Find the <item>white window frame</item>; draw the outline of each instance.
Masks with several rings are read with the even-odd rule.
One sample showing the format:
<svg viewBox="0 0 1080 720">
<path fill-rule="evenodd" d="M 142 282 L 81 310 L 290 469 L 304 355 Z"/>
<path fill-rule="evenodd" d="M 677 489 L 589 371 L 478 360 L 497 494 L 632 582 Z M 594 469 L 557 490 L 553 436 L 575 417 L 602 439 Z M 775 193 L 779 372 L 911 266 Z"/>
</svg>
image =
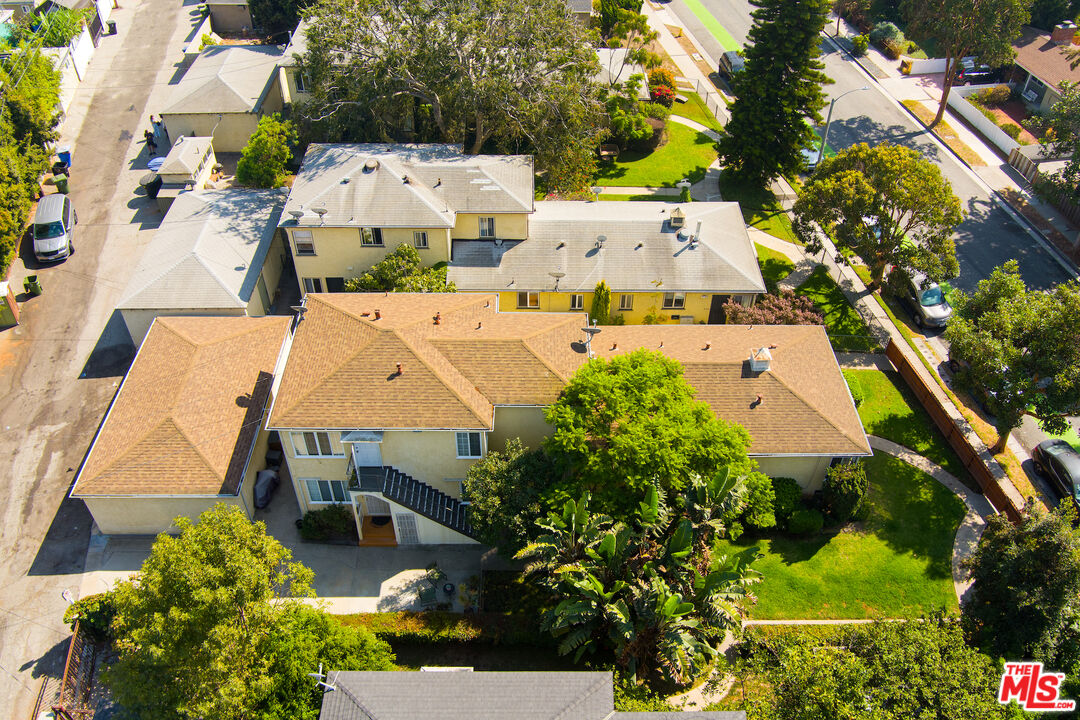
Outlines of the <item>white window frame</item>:
<svg viewBox="0 0 1080 720">
<path fill-rule="evenodd" d="M 298 71 L 293 74 L 296 92 L 306 94 L 308 91 L 307 86 L 308 84 L 305 77 L 305 73 Z"/>
<path fill-rule="evenodd" d="M 328 480 L 321 478 L 299 478 L 303 483 L 310 505 L 319 505 L 342 504 L 350 502 L 347 484 L 346 480 Z M 318 499 L 313 495 L 312 490 L 313 483 L 318 490 Z M 340 499 L 335 498 L 334 488 L 340 489 Z M 328 499 L 324 499 L 324 488 L 327 495 Z"/>
<path fill-rule="evenodd" d="M 428 249 L 429 246 L 428 241 L 428 235 L 426 231 L 413 231 L 413 243 L 415 248 L 420 249 Z"/>
<path fill-rule="evenodd" d="M 345 457 L 344 453 L 335 451 L 333 440 L 330 433 L 326 431 L 295 431 L 290 433 L 290 437 L 294 451 L 294 456 L 299 458 L 316 457 Z M 312 446 L 316 449 L 315 453 L 308 452 Z"/>
<path fill-rule="evenodd" d="M 482 239 L 492 239 L 496 237 L 496 224 L 494 216 L 478 217 L 478 237 Z"/>
<path fill-rule="evenodd" d="M 685 293 L 681 292 L 671 292 L 669 293 L 664 293 L 663 305 L 663 309 L 685 309 Z"/>
<path fill-rule="evenodd" d="M 317 256 L 312 232 L 309 230 L 294 230 L 292 234 L 294 250 L 295 255 L 299 257 Z M 301 245 L 310 247 L 310 251 L 301 251 Z"/>
<path fill-rule="evenodd" d="M 322 293 L 322 278 L 303 277 L 302 281 L 305 294 L 310 293 Z"/>
<path fill-rule="evenodd" d="M 570 310 L 575 311 L 580 311 L 584 309 L 584 295 L 580 293 L 576 293 L 570 295 Z"/>
<path fill-rule="evenodd" d="M 379 228 L 372 228 L 366 227 L 360 229 L 361 247 L 384 247 L 384 242 Z"/>
<path fill-rule="evenodd" d="M 517 307 L 525 309 L 538 309 L 540 306 L 540 293 L 537 291 L 523 291 L 517 293 Z M 522 303 L 522 297 L 525 296 L 525 304 Z"/>
<path fill-rule="evenodd" d="M 619 308 L 620 311 L 633 311 L 633 295 L 628 293 L 620 295 Z"/>
<path fill-rule="evenodd" d="M 483 456 L 483 434 L 478 431 L 462 431 L 455 433 L 455 447 L 458 459 L 477 459 Z M 472 454 L 472 436 L 476 436 L 477 440 L 476 448 L 477 448 L 476 454 Z M 467 449 L 468 454 L 461 454 L 462 444 L 463 439 L 468 446 Z"/>
</svg>

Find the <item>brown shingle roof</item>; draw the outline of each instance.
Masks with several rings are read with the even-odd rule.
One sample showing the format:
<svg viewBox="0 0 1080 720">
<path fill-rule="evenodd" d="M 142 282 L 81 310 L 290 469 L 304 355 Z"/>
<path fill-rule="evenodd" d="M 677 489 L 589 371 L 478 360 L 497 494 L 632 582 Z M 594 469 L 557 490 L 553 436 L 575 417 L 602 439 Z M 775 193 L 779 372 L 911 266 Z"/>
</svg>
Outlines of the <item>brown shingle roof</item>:
<svg viewBox="0 0 1080 720">
<path fill-rule="evenodd" d="M 399 429 L 492 429 L 494 405 L 547 405 L 556 399 L 570 376 L 587 360 L 581 329 L 586 321 L 584 313 L 497 313 L 497 296 L 484 294 L 338 294 L 307 294 L 307 309 L 296 333 L 268 424 L 276 428 Z M 753 437 L 752 454 L 868 454 L 870 450 L 857 413 L 823 328 L 784 326 L 661 325 L 604 327 L 591 344 L 596 357 L 608 357 L 642 347 L 661 350 L 684 365 L 686 379 L 721 418 L 744 425 Z M 752 350 L 773 345 L 770 371 L 750 373 L 748 360 Z M 396 376 L 395 363 L 403 362 L 403 375 Z"/>
<path fill-rule="evenodd" d="M 1065 50 L 1073 45 L 1059 46 L 1050 39 L 1050 34 L 1029 26 L 1024 26 L 1021 37 L 1012 44 L 1016 54 L 1015 64 L 1019 65 L 1045 83 L 1053 88 L 1058 89 L 1062 81 L 1080 82 L 1080 68 L 1076 69 L 1072 68 Z"/>
<path fill-rule="evenodd" d="M 284 317 L 160 317 L 154 322 L 96 438 L 72 492 L 73 497 L 132 495 L 235 495 L 243 477 L 250 449 L 258 433 L 280 351 L 288 332 L 290 320 Z"/>
</svg>

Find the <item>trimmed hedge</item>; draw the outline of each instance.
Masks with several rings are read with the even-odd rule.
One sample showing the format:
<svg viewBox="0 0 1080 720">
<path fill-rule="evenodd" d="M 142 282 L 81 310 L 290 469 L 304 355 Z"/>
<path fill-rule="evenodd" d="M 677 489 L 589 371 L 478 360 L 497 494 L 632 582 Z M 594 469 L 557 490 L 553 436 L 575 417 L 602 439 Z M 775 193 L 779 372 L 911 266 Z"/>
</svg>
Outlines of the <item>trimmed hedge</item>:
<svg viewBox="0 0 1080 720">
<path fill-rule="evenodd" d="M 305 540 L 314 541 L 349 540 L 358 541 L 355 519 L 349 506 L 344 504 L 334 504 L 325 508 L 308 511 L 302 518 L 299 528 L 301 537 Z"/>
<path fill-rule="evenodd" d="M 396 641 L 419 644 L 444 644 L 465 642 L 486 644 L 533 645 L 553 643 L 549 635 L 541 633 L 530 623 L 523 623 L 520 616 L 492 613 L 461 614 L 452 612 L 430 611 L 423 612 L 399 611 L 398 612 L 366 613 L 332 616 L 339 622 L 347 626 L 367 628 L 379 638 L 391 642 Z"/>
<path fill-rule="evenodd" d="M 856 517 L 862 507 L 868 488 L 868 480 L 863 462 L 836 464 L 827 470 L 823 490 L 825 504 L 833 518 L 841 522 L 845 522 Z"/>
<path fill-rule="evenodd" d="M 865 392 L 859 379 L 858 376 L 848 370 L 842 370 L 843 376 L 849 388 L 850 393 L 856 407 L 859 407 L 865 399 Z"/>
<path fill-rule="evenodd" d="M 786 527 L 787 523 L 791 516 L 801 505 L 802 488 L 795 479 L 784 477 L 771 478 L 774 495 L 773 507 L 777 525 L 782 528 Z"/>
</svg>

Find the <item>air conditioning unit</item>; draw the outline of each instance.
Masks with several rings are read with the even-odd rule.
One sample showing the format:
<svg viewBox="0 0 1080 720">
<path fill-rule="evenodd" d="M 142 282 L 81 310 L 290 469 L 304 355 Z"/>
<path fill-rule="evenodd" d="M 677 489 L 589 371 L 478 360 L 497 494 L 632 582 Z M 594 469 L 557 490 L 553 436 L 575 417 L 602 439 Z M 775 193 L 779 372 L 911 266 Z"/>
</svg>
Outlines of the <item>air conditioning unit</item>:
<svg viewBox="0 0 1080 720">
<path fill-rule="evenodd" d="M 1036 103 L 1038 99 L 1037 94 L 1033 91 L 1029 89 L 1021 93 L 1023 99 L 1030 103 Z"/>
</svg>

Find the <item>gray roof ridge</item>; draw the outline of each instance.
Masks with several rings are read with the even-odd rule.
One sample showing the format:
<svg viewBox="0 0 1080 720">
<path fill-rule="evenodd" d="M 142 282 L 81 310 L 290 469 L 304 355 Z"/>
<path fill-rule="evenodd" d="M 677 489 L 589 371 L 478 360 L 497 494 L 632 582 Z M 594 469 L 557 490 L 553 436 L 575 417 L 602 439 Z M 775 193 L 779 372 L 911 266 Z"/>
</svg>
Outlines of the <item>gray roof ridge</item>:
<svg viewBox="0 0 1080 720">
<path fill-rule="evenodd" d="M 570 713 L 589 698 L 603 689 L 612 687 L 612 677 L 605 673 L 603 677 L 599 679 L 584 692 L 572 701 L 550 720 L 561 720 L 570 716 Z M 605 720 L 609 717 L 614 710 L 613 709 L 605 716 Z"/>
<path fill-rule="evenodd" d="M 370 720 L 378 720 L 377 716 L 363 704 L 363 702 L 343 683 L 339 683 L 338 679 L 342 671 L 336 671 L 332 679 L 328 674 L 327 680 L 330 687 L 342 692 L 356 707 L 366 717 Z"/>
<path fill-rule="evenodd" d="M 527 211 L 534 211 L 533 203 L 523 201 L 520 197 L 507 187 L 507 185 L 495 178 L 487 171 L 486 166 L 490 163 L 478 163 L 477 167 L 487 178 L 500 187 L 500 189 L 517 202 L 521 207 Z"/>
<path fill-rule="evenodd" d="M 142 293 L 155 285 L 168 275 L 185 261 L 195 254 L 194 249 L 192 249 L 182 255 L 172 264 L 162 268 L 161 271 L 148 282 L 143 284 L 137 289 L 130 293 L 124 295 L 117 304 L 117 308 L 123 308 L 125 304 Z"/>
<path fill-rule="evenodd" d="M 244 301 L 240 298 L 238 294 L 228 287 L 225 281 L 218 275 L 216 271 L 207 264 L 202 256 L 198 252 L 193 250 L 190 254 L 198 264 L 202 266 L 207 272 L 225 292 L 239 303 L 244 305 Z"/>
</svg>

